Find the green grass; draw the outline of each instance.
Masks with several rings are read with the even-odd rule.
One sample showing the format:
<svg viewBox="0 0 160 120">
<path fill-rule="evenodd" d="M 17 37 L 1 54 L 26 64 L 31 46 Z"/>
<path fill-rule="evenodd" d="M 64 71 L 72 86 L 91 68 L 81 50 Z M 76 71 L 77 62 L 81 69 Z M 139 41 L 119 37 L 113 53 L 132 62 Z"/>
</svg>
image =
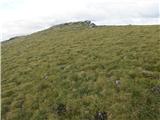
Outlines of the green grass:
<svg viewBox="0 0 160 120">
<path fill-rule="evenodd" d="M 1 112 L 3 120 L 94 120 L 95 112 L 106 112 L 109 120 L 159 120 L 160 116 L 160 37 L 158 36 L 160 33 L 160 29 L 158 25 L 148 26 L 97 26 L 92 28 L 82 23 L 62 25 L 29 35 L 21 37 L 17 37 L 10 41 L 2 42 L 2 78 L 1 82 L 2 94 L 2 99 Z M 60 104 L 65 105 L 66 111 L 61 114 L 57 114 L 57 109 Z M 121 81 L 119 87 L 116 86 L 115 81 L 117 80 Z"/>
</svg>

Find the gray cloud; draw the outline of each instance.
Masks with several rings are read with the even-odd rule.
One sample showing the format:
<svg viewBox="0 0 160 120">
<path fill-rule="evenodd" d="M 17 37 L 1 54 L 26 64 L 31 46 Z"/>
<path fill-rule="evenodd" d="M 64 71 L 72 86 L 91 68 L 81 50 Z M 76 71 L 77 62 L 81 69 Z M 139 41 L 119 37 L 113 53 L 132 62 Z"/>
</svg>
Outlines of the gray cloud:
<svg viewBox="0 0 160 120">
<path fill-rule="evenodd" d="M 12 3 L 8 2 L 10 0 L 1 0 L 4 2 L 0 6 L 2 16 L 0 20 L 2 24 L 1 32 L 2 34 L 2 40 L 5 40 L 11 37 L 28 34 L 47 28 L 53 25 L 72 21 L 91 20 L 99 25 L 103 24 L 108 25 L 116 25 L 137 24 L 159 24 L 160 17 L 159 12 L 158 0 L 118 0 L 120 1 L 112 0 L 83 0 L 79 1 L 71 0 L 66 1 L 64 0 L 55 1 L 49 0 L 42 1 L 36 0 L 11 0 Z M 6 6 L 8 3 L 8 7 L 3 7 L 4 3 Z M 9 3 L 14 6 L 10 7 Z"/>
</svg>

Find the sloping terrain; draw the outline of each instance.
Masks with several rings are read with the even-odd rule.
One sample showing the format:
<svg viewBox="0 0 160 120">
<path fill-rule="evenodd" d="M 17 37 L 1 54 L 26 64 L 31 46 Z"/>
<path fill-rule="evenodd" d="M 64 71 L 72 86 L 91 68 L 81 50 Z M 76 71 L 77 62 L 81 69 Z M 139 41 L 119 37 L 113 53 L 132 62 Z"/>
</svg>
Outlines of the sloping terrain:
<svg viewBox="0 0 160 120">
<path fill-rule="evenodd" d="M 160 116 L 160 37 L 159 39 L 160 30 L 158 25 L 150 26 L 134 26 L 130 25 L 126 26 L 95 26 L 87 22 L 79 22 L 75 23 L 65 24 L 49 28 L 49 29 L 26 36 L 13 38 L 13 39 L 2 43 L 2 81 L 1 85 L 2 91 L 2 120 L 159 120 Z"/>
</svg>

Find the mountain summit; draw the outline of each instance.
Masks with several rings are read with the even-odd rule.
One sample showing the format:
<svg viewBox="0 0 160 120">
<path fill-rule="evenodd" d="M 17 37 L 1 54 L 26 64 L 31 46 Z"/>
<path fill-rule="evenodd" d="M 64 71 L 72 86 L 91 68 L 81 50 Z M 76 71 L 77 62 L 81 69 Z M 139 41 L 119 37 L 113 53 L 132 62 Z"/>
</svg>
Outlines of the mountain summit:
<svg viewBox="0 0 160 120">
<path fill-rule="evenodd" d="M 64 26 L 77 25 L 82 25 L 90 27 L 95 27 L 96 25 L 90 21 L 88 20 L 84 21 L 80 21 L 76 22 L 70 22 L 58 25 L 55 26 Z M 53 25 L 53 27 L 54 27 L 54 26 Z"/>
</svg>

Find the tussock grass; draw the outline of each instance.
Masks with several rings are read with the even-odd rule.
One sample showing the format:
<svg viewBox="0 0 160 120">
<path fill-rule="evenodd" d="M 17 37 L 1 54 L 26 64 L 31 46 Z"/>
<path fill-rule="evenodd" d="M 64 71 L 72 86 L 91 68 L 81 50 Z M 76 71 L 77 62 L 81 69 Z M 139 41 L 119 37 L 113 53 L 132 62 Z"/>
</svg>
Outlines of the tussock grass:
<svg viewBox="0 0 160 120">
<path fill-rule="evenodd" d="M 7 120 L 94 120 L 97 112 L 101 112 L 107 114 L 109 120 L 158 120 L 160 117 L 160 64 L 160 41 L 159 37 L 160 31 L 159 26 L 102 26 L 90 27 L 80 22 L 80 23 L 69 24 L 53 27 L 49 29 L 23 37 L 17 37 L 12 40 L 2 43 L 2 119 Z M 64 105 L 64 107 L 59 113 L 64 112 L 61 114 L 57 114 L 58 105 Z M 120 81 L 118 90 L 115 81 Z"/>
</svg>

